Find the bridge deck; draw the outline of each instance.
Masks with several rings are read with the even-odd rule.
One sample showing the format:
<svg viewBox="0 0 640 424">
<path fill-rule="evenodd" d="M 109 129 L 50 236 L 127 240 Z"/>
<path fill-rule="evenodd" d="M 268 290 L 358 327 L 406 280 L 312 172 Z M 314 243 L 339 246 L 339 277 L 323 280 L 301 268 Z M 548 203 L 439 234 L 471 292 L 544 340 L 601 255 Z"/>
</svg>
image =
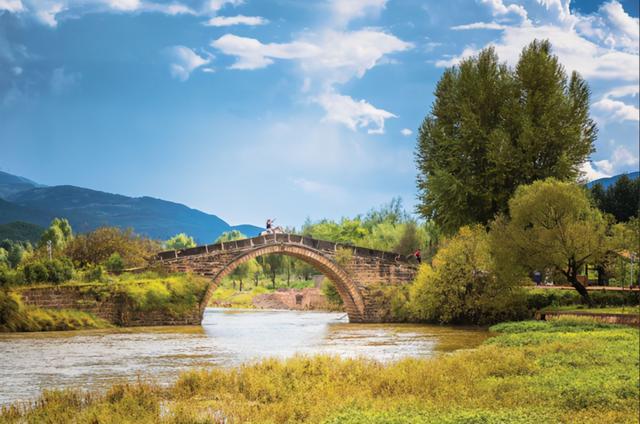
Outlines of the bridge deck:
<svg viewBox="0 0 640 424">
<path fill-rule="evenodd" d="M 378 258 L 385 260 L 404 262 L 409 263 L 408 259 L 397 253 L 359 247 L 347 244 L 336 243 L 293 234 L 271 234 L 246 239 L 199 246 L 180 250 L 171 250 L 158 253 L 156 257 L 160 260 L 170 260 L 185 257 L 213 253 L 217 251 L 242 250 L 248 250 L 257 247 L 282 243 L 291 244 L 298 244 L 318 250 L 323 251 L 335 251 L 339 248 L 351 249 L 356 256 Z"/>
</svg>

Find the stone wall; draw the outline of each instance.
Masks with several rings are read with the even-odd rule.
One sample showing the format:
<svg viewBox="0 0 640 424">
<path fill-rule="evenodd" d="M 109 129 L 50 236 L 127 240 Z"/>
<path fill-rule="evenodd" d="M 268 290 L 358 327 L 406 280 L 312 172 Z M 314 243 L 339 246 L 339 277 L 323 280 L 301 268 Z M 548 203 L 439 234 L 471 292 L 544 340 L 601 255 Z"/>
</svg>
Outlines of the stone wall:
<svg viewBox="0 0 640 424">
<path fill-rule="evenodd" d="M 77 286 L 60 286 L 25 288 L 17 291 L 21 296 L 24 304 L 41 308 L 54 309 L 74 309 L 90 313 L 115 325 L 126 327 L 141 326 L 191 325 L 199 325 L 201 321 L 201 314 L 198 305 L 190 313 L 176 317 L 162 310 L 138 311 L 130 302 L 126 296 L 112 291 L 105 287 L 94 285 L 79 285 Z"/>
<path fill-rule="evenodd" d="M 330 310 L 335 309 L 327 300 L 319 288 L 306 288 L 304 289 L 280 289 L 272 293 L 267 293 L 256 296 L 253 300 L 253 305 L 258 308 L 269 309 L 307 310 Z"/>
</svg>

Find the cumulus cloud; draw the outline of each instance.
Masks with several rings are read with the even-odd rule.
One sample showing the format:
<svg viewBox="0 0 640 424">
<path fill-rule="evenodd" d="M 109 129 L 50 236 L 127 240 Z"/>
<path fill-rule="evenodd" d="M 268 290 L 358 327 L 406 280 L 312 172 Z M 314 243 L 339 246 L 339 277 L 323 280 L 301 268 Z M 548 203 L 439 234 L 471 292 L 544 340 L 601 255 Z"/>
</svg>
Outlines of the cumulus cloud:
<svg viewBox="0 0 640 424">
<path fill-rule="evenodd" d="M 516 16 L 522 21 L 528 21 L 528 15 L 526 9 L 521 5 L 513 4 L 505 5 L 503 0 L 481 0 L 482 3 L 488 6 L 491 10 L 493 15 L 503 17 Z"/>
<path fill-rule="evenodd" d="M 173 46 L 167 50 L 172 61 L 170 65 L 170 71 L 172 76 L 182 81 L 186 81 L 194 70 L 211 62 L 211 57 L 205 58 L 200 56 L 191 49 L 184 46 Z"/>
<path fill-rule="evenodd" d="M 369 134 L 380 134 L 384 133 L 384 124 L 386 119 L 397 117 L 393 113 L 377 108 L 364 100 L 357 101 L 348 96 L 337 94 L 339 93 L 327 92 L 317 97 L 315 101 L 325 109 L 326 113 L 324 120 L 330 122 L 335 122 L 343 124 L 354 131 L 358 128 L 366 128 Z"/>
<path fill-rule="evenodd" d="M 498 30 L 502 30 L 507 29 L 505 25 L 494 22 L 476 22 L 474 23 L 454 26 L 450 29 L 457 30 L 472 30 L 479 29 Z"/>
<path fill-rule="evenodd" d="M 208 0 L 205 5 L 205 10 L 209 12 L 213 12 L 213 13 L 217 12 L 225 6 L 227 5 L 236 6 L 243 4 L 245 0 Z"/>
<path fill-rule="evenodd" d="M 498 39 L 488 44 L 494 46 L 499 57 L 512 65 L 516 63 L 522 49 L 534 39 L 549 39 L 553 45 L 554 51 L 568 70 L 578 70 L 585 78 L 634 81 L 638 80 L 639 57 L 637 50 L 633 52 L 623 48 L 618 49 L 614 46 L 606 43 L 604 39 L 611 39 L 612 33 L 619 30 L 611 26 L 611 22 L 604 19 L 604 12 L 601 8 L 598 15 L 586 17 L 579 15 L 571 15 L 567 1 L 553 0 L 537 0 L 548 12 L 544 18 L 534 24 L 527 20 L 515 25 L 505 25 Z M 455 65 L 465 58 L 478 53 L 480 49 L 472 46 L 467 46 L 460 55 L 442 58 L 435 63 L 441 67 Z M 503 11 L 500 0 L 484 1 L 495 10 Z M 604 25 L 608 22 L 607 31 L 594 31 L 594 24 L 597 21 Z M 622 8 L 618 2 L 608 2 L 617 10 Z M 624 23 L 625 32 L 632 31 Z M 497 29 L 497 27 L 486 28 Z"/>
<path fill-rule="evenodd" d="M 407 128 L 405 128 L 401 130 L 401 134 L 404 136 L 409 136 L 413 134 L 413 131 Z"/>
<path fill-rule="evenodd" d="M 387 0 L 330 0 L 330 7 L 334 15 L 334 19 L 340 24 L 345 24 L 354 19 L 361 18 L 368 15 L 377 15 L 383 10 L 386 5 Z"/>
<path fill-rule="evenodd" d="M 586 179 L 590 181 L 596 179 L 611 176 L 623 172 L 630 167 L 637 167 L 639 163 L 638 155 L 633 153 L 624 146 L 618 146 L 613 152 L 610 158 L 591 162 L 586 162 L 582 165 L 581 170 Z"/>
<path fill-rule="evenodd" d="M 140 0 L 106 0 L 107 5 L 109 5 L 112 9 L 124 11 L 133 11 L 138 10 L 141 6 Z"/>
<path fill-rule="evenodd" d="M 24 6 L 21 1 L 22 0 L 0 0 L 0 11 L 4 10 L 13 13 L 21 12 L 25 10 Z"/>
<path fill-rule="evenodd" d="M 351 129 L 366 128 L 370 134 L 379 134 L 384 132 L 384 120 L 396 116 L 391 113 L 377 108 L 362 99 L 358 101 L 336 92 L 335 86 L 346 82 L 354 78 L 361 78 L 367 71 L 383 61 L 386 55 L 408 49 L 413 45 L 382 31 L 367 29 L 356 31 L 340 31 L 328 29 L 318 34 L 306 34 L 290 42 L 282 43 L 263 43 L 256 39 L 227 34 L 213 41 L 211 45 L 225 54 L 236 58 L 230 69 L 252 70 L 267 67 L 277 60 L 293 60 L 305 74 L 303 92 L 311 94 L 313 101 L 325 109 L 324 121 L 341 123 Z"/>
<path fill-rule="evenodd" d="M 218 27 L 238 25 L 245 25 L 252 26 L 263 25 L 269 22 L 265 19 L 259 16 L 250 16 L 238 15 L 236 16 L 217 16 L 207 21 L 205 25 Z"/>
<path fill-rule="evenodd" d="M 640 121 L 640 110 L 633 105 L 629 105 L 621 101 L 612 99 L 607 97 L 605 97 L 591 105 L 595 109 L 606 113 L 608 118 L 617 121 Z"/>
</svg>

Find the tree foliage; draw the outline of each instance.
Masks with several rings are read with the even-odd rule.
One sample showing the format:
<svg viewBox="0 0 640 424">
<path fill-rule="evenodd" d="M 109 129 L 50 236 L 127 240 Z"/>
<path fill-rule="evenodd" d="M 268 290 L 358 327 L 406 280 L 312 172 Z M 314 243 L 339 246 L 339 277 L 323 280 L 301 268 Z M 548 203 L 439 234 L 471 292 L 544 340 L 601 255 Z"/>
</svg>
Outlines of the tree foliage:
<svg viewBox="0 0 640 424">
<path fill-rule="evenodd" d="M 144 266 L 149 260 L 160 248 L 160 243 L 137 235 L 130 230 L 122 230 L 116 227 L 102 227 L 88 233 L 79 235 L 72 240 L 66 247 L 64 252 L 77 266 L 82 267 L 89 265 L 102 264 L 111 257 L 114 253 L 118 253 L 127 267 Z"/>
<path fill-rule="evenodd" d="M 170 250 L 178 250 L 185 249 L 193 247 L 196 247 L 196 243 L 193 238 L 184 233 L 179 233 L 172 237 L 164 243 L 166 248 Z"/>
<path fill-rule="evenodd" d="M 245 239 L 248 237 L 242 233 L 238 230 L 232 230 L 222 233 L 215 241 L 215 243 L 227 242 L 232 241 Z"/>
<path fill-rule="evenodd" d="M 496 271 L 495 259 L 490 247 L 487 231 L 481 226 L 477 225 L 472 227 L 463 226 L 455 236 L 447 240 L 434 257 L 432 265 L 422 264 L 414 283 L 411 287 L 409 310 L 414 319 L 442 323 L 463 323 L 486 324 L 504 320 L 521 318 L 527 312 L 521 282 L 518 278 L 500 278 Z"/>
<path fill-rule="evenodd" d="M 607 237 L 607 223 L 600 211 L 593 207 L 585 191 L 575 184 L 560 181 L 551 178 L 543 181 L 537 181 L 530 185 L 520 186 L 509 203 L 510 218 L 502 217 L 494 222 L 492 230 L 494 248 L 498 251 L 505 269 L 519 269 L 524 272 L 539 271 L 550 269 L 561 273 L 566 279 L 583 297 L 587 303 L 591 303 L 587 291 L 582 283 L 578 281 L 577 276 L 587 263 L 596 263 L 605 255 L 609 248 L 609 241 Z"/>
<path fill-rule="evenodd" d="M 53 249 L 59 250 L 65 247 L 69 241 L 73 240 L 73 231 L 67 219 L 61 218 L 54 218 L 49 227 L 43 233 L 39 242 L 40 247 L 46 246 L 50 241 Z"/>
<path fill-rule="evenodd" d="M 626 174 L 619 177 L 616 182 L 605 190 L 600 183 L 595 184 L 591 189 L 591 193 L 598 208 L 604 212 L 613 215 L 617 222 L 626 222 L 635 217 L 638 217 L 640 205 L 640 178 L 631 179 Z"/>
<path fill-rule="evenodd" d="M 433 220 L 450 235 L 463 225 L 490 222 L 498 212 L 506 212 L 508 201 L 518 186 L 549 177 L 565 180 L 575 180 L 579 175 L 579 167 L 592 151 L 597 132 L 595 124 L 589 117 L 589 90 L 585 81 L 575 72 L 568 78 L 557 57 L 551 53 L 551 44 L 547 41 L 534 41 L 523 50 L 515 69 L 511 69 L 500 62 L 493 48 L 485 49 L 476 56 L 462 61 L 460 65 L 446 70 L 437 85 L 432 110 L 420 127 L 416 157 L 418 167 L 419 211 L 423 217 Z"/>
</svg>

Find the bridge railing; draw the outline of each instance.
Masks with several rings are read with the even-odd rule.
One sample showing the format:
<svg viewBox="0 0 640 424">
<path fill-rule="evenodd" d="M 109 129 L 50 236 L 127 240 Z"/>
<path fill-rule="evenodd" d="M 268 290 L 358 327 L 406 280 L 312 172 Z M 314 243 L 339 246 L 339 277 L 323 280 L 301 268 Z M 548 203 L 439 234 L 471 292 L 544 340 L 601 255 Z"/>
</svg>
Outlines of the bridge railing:
<svg viewBox="0 0 640 424">
<path fill-rule="evenodd" d="M 393 252 L 388 252 L 345 244 L 316 239 L 310 237 L 292 234 L 269 234 L 271 235 L 257 236 L 252 238 L 199 246 L 180 250 L 173 250 L 161 252 L 156 255 L 157 260 L 171 260 L 189 256 L 200 255 L 212 253 L 219 251 L 240 250 L 280 243 L 299 244 L 321 251 L 335 251 L 339 248 L 350 249 L 356 256 L 377 258 L 390 261 L 409 262 L 407 258 Z"/>
</svg>

